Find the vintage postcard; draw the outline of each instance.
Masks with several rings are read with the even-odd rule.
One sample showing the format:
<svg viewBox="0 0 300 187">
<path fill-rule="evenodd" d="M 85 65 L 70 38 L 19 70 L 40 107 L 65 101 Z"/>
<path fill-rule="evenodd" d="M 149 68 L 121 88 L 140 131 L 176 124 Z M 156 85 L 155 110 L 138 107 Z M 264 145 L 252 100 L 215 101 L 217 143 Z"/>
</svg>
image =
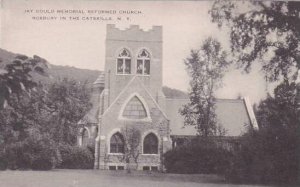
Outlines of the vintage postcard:
<svg viewBox="0 0 300 187">
<path fill-rule="evenodd" d="M 136 185 L 145 186 L 224 186 L 235 183 L 264 185 L 269 184 L 294 184 L 298 183 L 299 161 L 297 154 L 297 146 L 290 146 L 291 142 L 298 140 L 296 134 L 299 130 L 300 89 L 299 80 L 300 32 L 300 3 L 285 1 L 236 2 L 226 1 L 158 1 L 36 0 L 1 0 L 0 17 L 0 171 L 0 186 L 132 186 Z"/>
</svg>

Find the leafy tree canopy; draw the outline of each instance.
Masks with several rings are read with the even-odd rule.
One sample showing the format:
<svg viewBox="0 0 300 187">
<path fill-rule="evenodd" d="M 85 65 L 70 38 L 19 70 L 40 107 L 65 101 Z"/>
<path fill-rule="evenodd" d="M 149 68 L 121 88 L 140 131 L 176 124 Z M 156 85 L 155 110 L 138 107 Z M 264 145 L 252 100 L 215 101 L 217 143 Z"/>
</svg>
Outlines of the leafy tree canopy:
<svg viewBox="0 0 300 187">
<path fill-rule="evenodd" d="M 256 110 L 256 116 L 259 124 L 261 128 L 265 128 L 290 129 L 293 131 L 298 130 L 300 122 L 299 113 L 298 109 L 300 100 L 296 97 L 300 95 L 299 90 L 297 92 L 297 85 L 294 83 L 289 83 L 287 80 L 276 87 L 274 91 L 274 97 L 269 95 L 265 100 L 261 101 Z"/>
<path fill-rule="evenodd" d="M 223 51 L 219 42 L 212 38 L 208 38 L 202 45 L 199 50 L 192 50 L 190 57 L 185 60 L 186 67 L 189 74 L 191 78 L 190 84 L 191 90 L 189 94 L 190 101 L 188 104 L 184 105 L 180 112 L 184 117 L 184 125 L 190 125 L 195 126 L 198 131 L 199 135 L 207 136 L 215 134 L 217 127 L 216 116 L 214 110 L 214 104 L 215 102 L 214 91 L 222 85 L 222 78 L 227 68 L 230 63 L 227 59 L 227 54 Z"/>
<path fill-rule="evenodd" d="M 267 80 L 272 81 L 276 81 L 281 79 L 290 80 L 297 80 L 300 67 L 300 2 L 286 1 L 249 1 L 243 2 L 218 0 L 214 3 L 210 12 L 213 22 L 217 23 L 220 28 L 225 25 L 230 28 L 230 37 L 231 49 L 235 60 L 239 67 L 244 69 L 247 73 L 250 69 L 252 64 L 255 62 L 261 63 L 263 71 L 265 72 Z"/>
<path fill-rule="evenodd" d="M 78 131 L 78 127 L 77 123 L 86 113 L 91 108 L 90 97 L 90 93 L 89 93 L 85 83 L 84 84 L 78 83 L 73 80 L 63 79 L 62 81 L 52 84 L 49 89 L 47 95 L 46 101 L 45 101 L 48 112 L 52 115 L 48 125 L 48 129 L 54 140 L 54 141 L 59 142 L 66 143 L 70 145 L 76 144 L 76 140 Z"/>
<path fill-rule="evenodd" d="M 31 72 L 35 72 L 42 75 L 47 75 L 44 70 L 48 65 L 46 60 L 39 57 L 35 55 L 32 59 L 24 55 L 17 55 L 13 61 L 5 66 L 5 68 L 0 68 L 0 109 L 7 106 L 9 99 L 10 95 L 14 93 L 16 94 L 20 94 L 24 91 L 30 93 L 33 88 L 37 86 L 37 83 L 32 79 Z M 0 63 L 4 63 L 1 60 Z"/>
<path fill-rule="evenodd" d="M 57 143 L 62 143 L 72 145 L 76 144 L 76 140 L 78 131 L 78 127 L 77 123 L 90 108 L 91 106 L 90 101 L 89 103 L 90 96 L 84 84 L 80 84 L 74 81 L 64 79 L 63 81 L 52 84 L 49 89 L 45 89 L 40 85 L 36 87 L 36 91 L 32 92 L 30 96 L 24 91 L 18 94 L 12 93 L 9 99 L 10 105 L 0 111 L 0 143 L 4 141 L 5 144 L 21 141 L 28 137 L 30 129 L 37 129 L 40 134 L 48 134 L 51 138 L 51 139 Z"/>
</svg>

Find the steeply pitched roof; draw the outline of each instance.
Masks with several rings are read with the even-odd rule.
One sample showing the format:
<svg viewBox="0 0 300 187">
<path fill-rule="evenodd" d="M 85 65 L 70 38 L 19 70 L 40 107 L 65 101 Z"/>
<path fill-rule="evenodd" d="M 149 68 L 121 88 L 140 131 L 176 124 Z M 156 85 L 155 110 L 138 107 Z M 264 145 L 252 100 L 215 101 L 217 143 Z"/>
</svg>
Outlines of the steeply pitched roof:
<svg viewBox="0 0 300 187">
<path fill-rule="evenodd" d="M 248 114 L 248 110 L 243 99 L 217 99 L 216 106 L 216 113 L 218 121 L 227 130 L 226 135 L 229 136 L 238 136 L 244 133 L 251 124 L 251 120 Z M 167 115 L 170 120 L 171 135 L 184 135 L 182 136 L 196 135 L 197 133 L 195 127 L 189 126 L 184 127 L 184 117 L 179 114 L 179 110 L 184 104 L 188 103 L 189 99 L 174 99 L 166 98 L 166 106 L 167 110 L 166 111 Z"/>
<path fill-rule="evenodd" d="M 94 83 L 93 84 L 93 85 L 104 84 L 105 80 L 105 75 L 103 71 L 98 77 Z"/>
<path fill-rule="evenodd" d="M 99 113 L 100 105 L 100 94 L 102 93 L 93 93 L 91 96 L 91 100 L 90 102 L 92 103 L 92 107 L 90 111 L 77 123 L 79 124 L 97 124 L 98 122 L 98 118 L 97 118 Z"/>
<path fill-rule="evenodd" d="M 104 73 L 101 73 L 93 84 L 93 89 L 95 89 L 91 95 L 91 99 L 90 102 L 92 103 L 92 107 L 90 111 L 77 123 L 79 124 L 96 124 L 98 123 L 98 119 L 100 108 L 100 99 L 103 89 L 99 89 L 100 87 L 104 87 Z"/>
</svg>

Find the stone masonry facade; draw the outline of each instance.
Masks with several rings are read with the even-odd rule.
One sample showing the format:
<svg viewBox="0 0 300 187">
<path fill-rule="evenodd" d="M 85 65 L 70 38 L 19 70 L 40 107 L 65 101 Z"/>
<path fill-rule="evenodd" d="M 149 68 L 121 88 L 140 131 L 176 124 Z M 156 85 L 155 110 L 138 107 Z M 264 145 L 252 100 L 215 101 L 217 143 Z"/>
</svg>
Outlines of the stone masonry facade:
<svg viewBox="0 0 300 187">
<path fill-rule="evenodd" d="M 124 169 L 129 168 L 140 170 L 163 170 L 163 166 L 162 154 L 171 148 L 171 143 L 169 121 L 164 111 L 165 107 L 165 98 L 162 89 L 162 27 L 154 26 L 150 31 L 143 31 L 137 26 L 132 26 L 125 30 L 121 30 L 112 25 L 107 25 L 105 60 L 104 83 L 103 87 L 97 90 L 101 93 L 97 101 L 99 105 L 97 124 L 90 124 L 85 126 L 90 141 L 94 140 L 95 150 L 95 169 Z M 128 156 L 128 148 L 131 140 L 129 135 L 130 131 L 138 132 L 134 140 L 138 145 L 135 146 L 134 154 Z M 119 140 L 124 142 L 124 150 L 117 144 L 112 143 L 116 135 L 120 136 Z M 134 97 L 138 106 L 127 106 Z M 150 133 L 153 140 L 147 144 L 145 139 Z M 97 136 L 91 136 L 91 131 L 97 132 Z M 124 116 L 124 111 L 127 107 L 127 112 L 128 116 Z M 152 150 L 147 150 L 146 146 Z M 91 141 L 86 144 L 92 144 Z M 117 146 L 119 150 L 115 150 Z"/>
</svg>

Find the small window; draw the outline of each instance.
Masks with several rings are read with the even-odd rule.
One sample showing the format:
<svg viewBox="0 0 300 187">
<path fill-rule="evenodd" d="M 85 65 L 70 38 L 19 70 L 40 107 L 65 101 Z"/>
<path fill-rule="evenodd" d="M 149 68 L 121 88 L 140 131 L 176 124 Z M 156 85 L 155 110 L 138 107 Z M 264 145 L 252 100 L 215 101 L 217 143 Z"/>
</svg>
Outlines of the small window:
<svg viewBox="0 0 300 187">
<path fill-rule="evenodd" d="M 158 171 L 158 167 L 156 166 L 143 166 L 143 171 Z"/>
<path fill-rule="evenodd" d="M 145 75 L 149 75 L 150 73 L 150 56 L 148 52 L 144 49 L 138 54 L 137 63 L 137 74 Z"/>
<path fill-rule="evenodd" d="M 116 166 L 109 166 L 109 170 L 117 170 Z"/>
<path fill-rule="evenodd" d="M 118 166 L 117 169 L 120 170 L 124 170 L 124 166 Z"/>
<path fill-rule="evenodd" d="M 114 134 L 111 138 L 110 143 L 110 153 L 124 153 L 124 141 L 123 136 L 119 133 Z"/>
<path fill-rule="evenodd" d="M 117 63 L 117 74 L 131 74 L 131 57 L 129 51 L 127 49 L 123 49 L 119 55 L 118 54 Z"/>
<path fill-rule="evenodd" d="M 156 136 L 152 133 L 149 134 L 144 138 L 143 149 L 144 154 L 158 154 L 158 140 Z"/>
<path fill-rule="evenodd" d="M 88 132 L 86 128 L 83 128 L 82 135 L 82 146 L 86 147 L 88 144 L 89 136 Z"/>
</svg>

